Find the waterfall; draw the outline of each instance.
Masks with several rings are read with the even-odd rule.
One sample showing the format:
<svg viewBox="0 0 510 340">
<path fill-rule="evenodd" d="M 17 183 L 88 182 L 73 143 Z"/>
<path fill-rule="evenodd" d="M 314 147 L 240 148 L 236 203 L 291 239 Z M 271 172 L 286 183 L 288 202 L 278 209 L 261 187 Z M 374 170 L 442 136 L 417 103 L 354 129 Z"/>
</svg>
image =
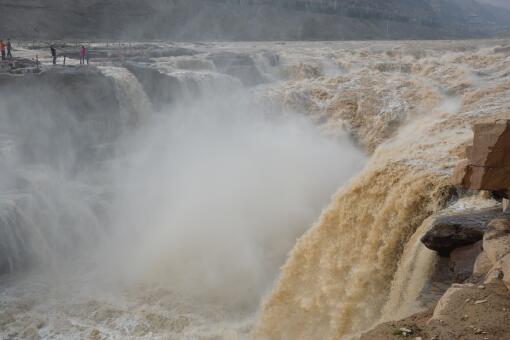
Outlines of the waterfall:
<svg viewBox="0 0 510 340">
<path fill-rule="evenodd" d="M 386 300 L 385 293 L 389 289 L 405 243 L 426 217 L 434 211 L 444 192 L 445 178 L 401 164 L 391 162 L 383 167 L 367 167 L 361 175 L 338 192 L 315 226 L 298 241 L 282 270 L 281 277 L 269 298 L 262 307 L 261 318 L 255 336 L 262 339 L 308 339 L 312 338 L 333 339 L 364 330 L 377 321 Z"/>
<path fill-rule="evenodd" d="M 135 291 L 134 296 L 122 295 L 127 300 L 149 298 L 152 293 L 136 287 L 153 287 L 170 292 L 175 309 L 163 312 L 165 317 L 184 321 L 168 324 L 157 323 L 150 327 L 167 334 L 192 338 L 197 334 L 247 334 L 262 296 L 269 287 L 287 253 L 296 239 L 318 215 L 336 188 L 361 168 L 365 156 L 345 134 L 335 139 L 325 136 L 305 117 L 284 113 L 271 116 L 237 77 L 208 71 L 158 70 L 156 66 L 130 65 L 125 68 L 110 65 L 73 72 L 54 69 L 47 73 L 56 79 L 55 84 L 42 85 L 38 80 L 21 79 L 16 98 L 16 116 L 0 107 L 0 168 L 4 175 L 0 180 L 0 269 L 29 277 L 20 292 L 39 295 L 41 285 L 53 292 L 59 280 L 76 283 L 54 293 L 57 298 L 73 301 L 72 308 L 60 301 L 48 307 L 52 313 L 82 313 L 81 319 L 90 317 L 88 299 L 114 284 L 115 290 L 126 287 Z M 38 107 L 25 102 L 20 86 L 39 86 L 51 94 L 37 99 Z M 134 325 L 150 313 L 143 310 L 138 313 L 125 312 L 127 326 L 111 325 L 117 333 Z"/>
<path fill-rule="evenodd" d="M 318 43 L 255 44 L 196 44 L 197 53 L 180 59 L 156 56 L 113 66 L 108 60 L 98 67 L 47 67 L 39 75 L 10 76 L 0 88 L 0 273 L 16 273 L 0 277 L 2 307 L 0 337 L 22 334 L 28 324 L 44 325 L 34 331 L 43 337 L 68 338 L 122 338 L 139 337 L 259 339 L 342 339 L 354 336 L 381 321 L 408 315 L 420 306 L 424 286 L 437 258 L 421 245 L 418 238 L 430 221 L 429 217 L 441 211 L 451 194 L 448 178 L 462 153 L 461 146 L 472 137 L 469 125 L 480 120 L 503 117 L 508 110 L 508 59 L 487 49 L 476 51 L 477 45 L 449 54 L 444 44 L 424 52 L 423 42 L 399 44 Z M 401 50 L 409 69 L 392 68 L 395 46 Z M 482 81 L 466 79 L 467 70 Z"/>
<path fill-rule="evenodd" d="M 420 229 L 426 228 L 426 219 L 441 210 L 451 194 L 449 179 L 453 167 L 462 155 L 462 145 L 472 138 L 471 125 L 481 120 L 507 116 L 507 102 L 499 99 L 507 94 L 508 88 L 493 79 L 485 83 L 466 79 L 466 70 L 481 70 L 494 63 L 494 69 L 509 70 L 504 56 L 493 57 L 483 50 L 460 56 L 447 52 L 414 61 L 409 73 L 373 72 L 364 67 L 359 70 L 351 66 L 349 77 L 341 76 L 315 84 L 311 81 L 290 83 L 290 91 L 300 91 L 328 106 L 325 110 L 305 100 L 305 111 L 319 113 L 321 120 L 337 126 L 347 125 L 363 146 L 373 154 L 361 174 L 339 189 L 329 205 L 309 231 L 300 238 L 290 253 L 272 290 L 263 302 L 254 334 L 255 339 L 347 339 L 369 329 L 399 307 L 404 316 L 416 307 L 415 302 L 434 264 L 434 256 L 418 243 Z M 457 95 L 441 95 L 446 87 L 456 88 L 460 83 L 467 87 L 464 94 L 460 89 Z M 376 57 L 368 60 L 380 62 Z M 437 58 L 441 63 L 431 62 Z M 394 92 L 392 84 L 398 85 Z"/>
<path fill-rule="evenodd" d="M 110 77 L 114 80 L 116 97 L 119 103 L 122 117 L 122 123 L 126 128 L 130 127 L 133 128 L 139 125 L 141 121 L 146 120 L 149 113 L 152 112 L 152 105 L 147 95 L 144 91 L 142 86 L 134 75 L 125 68 L 121 67 L 107 66 L 101 66 L 100 69 L 106 76 Z"/>
<path fill-rule="evenodd" d="M 226 93 L 236 91 L 243 87 L 242 82 L 238 79 L 228 75 L 207 71 L 194 71 L 178 70 L 168 71 L 168 69 L 165 73 L 179 80 L 183 93 L 182 101 L 188 101 L 192 102 L 201 97 L 216 95 L 220 96 Z"/>
<path fill-rule="evenodd" d="M 437 261 L 438 256 L 436 252 L 428 249 L 421 243 L 420 239 L 430 226 L 434 218 L 428 218 L 422 224 L 407 243 L 397 270 L 394 276 L 388 300 L 382 311 L 382 317 L 380 322 L 384 322 L 392 320 L 399 320 L 419 311 L 422 307 L 419 302 L 418 298 L 433 271 Z"/>
<path fill-rule="evenodd" d="M 84 74 L 68 73 L 46 73 L 35 79 L 25 77 L 10 80 L 9 87 L 2 90 L 1 97 L 3 104 L 0 108 L 0 169 L 2 173 L 0 180 L 0 267 L 11 269 L 47 266 L 59 268 L 89 251 L 104 235 L 104 212 L 108 210 L 108 188 L 109 174 L 107 170 L 107 162 L 113 153 L 114 144 L 121 131 L 119 107 L 116 101 L 113 83 L 96 71 L 92 70 Z"/>
</svg>

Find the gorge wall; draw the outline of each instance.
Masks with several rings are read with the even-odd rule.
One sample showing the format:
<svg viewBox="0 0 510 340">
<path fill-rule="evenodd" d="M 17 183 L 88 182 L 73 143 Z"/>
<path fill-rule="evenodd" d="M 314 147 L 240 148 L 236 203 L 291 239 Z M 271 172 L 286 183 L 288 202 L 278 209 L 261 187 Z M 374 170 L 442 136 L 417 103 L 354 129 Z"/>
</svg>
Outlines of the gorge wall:
<svg viewBox="0 0 510 340">
<path fill-rule="evenodd" d="M 19 39 L 123 39 L 134 40 L 170 39 L 182 41 L 197 40 L 311 40 L 424 39 L 482 37 L 504 34 L 510 14 L 507 10 L 480 4 L 474 0 L 466 1 L 449 0 L 433 1 L 417 1 L 403 0 L 387 2 L 367 1 L 258 1 L 207 0 L 175 1 L 154 0 L 141 2 L 130 0 L 118 1 L 22 0 L 18 1 L 4 0 L 0 5 L 3 16 L 0 28 L 4 35 Z"/>
</svg>

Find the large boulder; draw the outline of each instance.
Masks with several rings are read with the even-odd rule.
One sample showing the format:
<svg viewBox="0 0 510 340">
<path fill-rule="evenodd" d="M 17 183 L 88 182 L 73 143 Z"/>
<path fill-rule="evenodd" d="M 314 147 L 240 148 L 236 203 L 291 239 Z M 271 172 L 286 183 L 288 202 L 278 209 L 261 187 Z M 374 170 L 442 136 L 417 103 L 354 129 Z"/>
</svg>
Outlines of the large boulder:
<svg viewBox="0 0 510 340">
<path fill-rule="evenodd" d="M 510 187 L 510 120 L 495 121 L 497 122 L 478 124 L 474 126 L 474 138 L 472 146 L 467 147 L 466 151 L 467 159 L 458 164 L 452 177 L 452 181 L 455 185 L 459 185 L 467 189 L 480 190 L 507 191 Z"/>
<path fill-rule="evenodd" d="M 450 254 L 451 251 L 460 247 L 476 243 L 482 239 L 488 223 L 490 221 L 501 213 L 499 208 L 489 208 L 474 212 L 440 216 L 435 219 L 430 228 L 421 239 L 422 243 L 428 248 L 436 251 L 445 256 Z"/>
</svg>

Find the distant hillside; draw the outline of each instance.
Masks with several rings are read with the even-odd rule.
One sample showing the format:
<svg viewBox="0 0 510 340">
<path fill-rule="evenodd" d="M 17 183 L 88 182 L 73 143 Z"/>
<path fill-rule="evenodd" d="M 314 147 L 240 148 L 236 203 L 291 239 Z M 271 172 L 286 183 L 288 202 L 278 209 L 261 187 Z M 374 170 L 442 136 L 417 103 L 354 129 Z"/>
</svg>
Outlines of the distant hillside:
<svg viewBox="0 0 510 340">
<path fill-rule="evenodd" d="M 484 37 L 505 33 L 510 21 L 510 11 L 480 3 L 473 0 L 255 0 L 28 0 L 0 0 L 0 34 L 14 38 L 37 39 L 59 39 L 66 38 L 89 39 L 162 39 L 185 40 L 291 40 L 422 39 Z M 494 2 L 502 0 L 482 0 Z"/>
<path fill-rule="evenodd" d="M 483 4 L 487 4 L 498 7 L 505 8 L 510 10 L 510 1 L 508 0 L 478 0 L 478 2 Z"/>
</svg>

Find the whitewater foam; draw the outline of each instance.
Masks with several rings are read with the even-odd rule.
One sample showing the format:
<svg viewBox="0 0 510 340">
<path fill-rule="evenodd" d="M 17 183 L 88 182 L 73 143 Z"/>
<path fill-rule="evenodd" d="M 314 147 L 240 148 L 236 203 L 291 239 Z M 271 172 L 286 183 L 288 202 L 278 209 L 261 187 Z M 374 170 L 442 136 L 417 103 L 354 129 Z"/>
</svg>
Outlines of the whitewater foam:
<svg viewBox="0 0 510 340">
<path fill-rule="evenodd" d="M 51 162 L 33 167 L 20 166 L 16 134 L 0 124 L 1 144 L 0 159 L 3 220 L 11 218 L 10 207 L 31 207 L 18 212 L 34 221 L 26 231 L 38 236 L 73 234 L 56 239 L 66 248 L 43 246 L 36 273 L 2 277 L 0 299 L 0 336 L 20 335 L 31 329 L 42 337 L 62 339 L 100 336 L 116 339 L 167 337 L 183 339 L 240 338 L 280 339 L 341 338 L 364 331 L 397 308 L 412 313 L 417 292 L 433 266 L 434 257 L 416 241 L 427 217 L 441 209 L 450 195 L 447 179 L 459 156 L 458 149 L 472 137 L 470 126 L 475 121 L 509 116 L 508 56 L 493 53 L 494 42 L 464 42 L 288 43 L 284 44 L 258 43 L 182 44 L 197 51 L 197 56 L 155 58 L 146 64 L 182 82 L 199 84 L 200 92 L 186 91 L 185 106 L 178 103 L 153 113 L 149 98 L 135 76 L 122 67 L 106 63 L 100 69 L 114 84 L 113 95 L 120 105 L 122 131 L 103 136 L 95 129 L 115 123 L 82 124 L 78 118 L 65 126 L 78 134 L 59 140 L 62 151 L 58 171 Z M 206 60 L 209 52 L 239 51 L 253 59 L 257 68 L 270 83 L 245 89 L 235 76 L 223 74 Z M 107 151 L 90 161 L 73 168 L 74 142 Z M 363 158 L 346 136 L 346 130 L 371 158 L 360 175 L 343 185 L 358 170 Z M 16 192 L 11 180 L 16 173 L 34 191 Z M 1 226 L 2 241 L 18 235 Z M 276 283 L 277 271 L 299 237 Z M 16 241 L 9 241 L 11 257 L 18 252 Z M 259 300 L 266 292 L 267 298 L 256 318 Z M 340 187 L 329 206 L 330 195 Z M 299 65 L 309 65 L 313 70 L 304 70 Z"/>
</svg>

